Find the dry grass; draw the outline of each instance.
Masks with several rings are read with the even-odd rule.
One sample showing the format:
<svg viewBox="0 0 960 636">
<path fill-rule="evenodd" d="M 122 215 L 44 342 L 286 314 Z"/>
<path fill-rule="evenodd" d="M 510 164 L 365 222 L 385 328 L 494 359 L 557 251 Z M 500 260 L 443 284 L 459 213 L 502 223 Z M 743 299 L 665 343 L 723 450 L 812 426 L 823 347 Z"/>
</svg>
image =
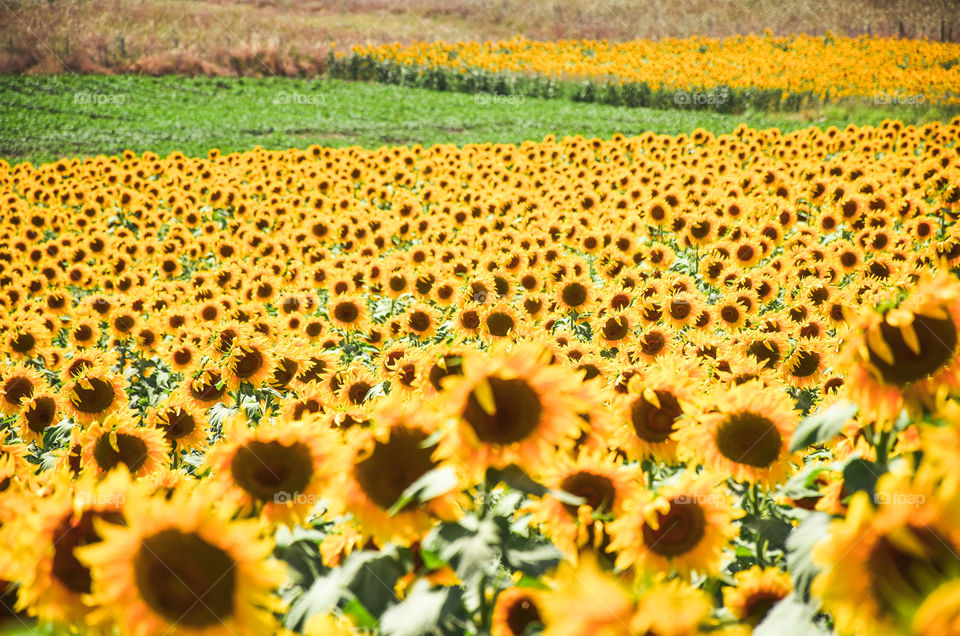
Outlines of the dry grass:
<svg viewBox="0 0 960 636">
<path fill-rule="evenodd" d="M 332 42 L 341 50 L 353 44 L 439 39 L 451 41 L 506 38 L 519 33 L 535 39 L 598 38 L 621 40 L 702 35 L 717 37 L 768 29 L 780 35 L 798 32 L 821 34 L 829 30 L 839 34 L 945 38 L 960 42 L 960 23 L 953 0 L 812 0 L 802 1 L 780 0 L 654 0 L 642 3 L 633 0 L 319 0 L 299 2 L 292 0 L 59 0 L 0 0 L 0 73 L 34 72 L 169 73 L 224 75 L 312 75 L 321 72 Z"/>
</svg>

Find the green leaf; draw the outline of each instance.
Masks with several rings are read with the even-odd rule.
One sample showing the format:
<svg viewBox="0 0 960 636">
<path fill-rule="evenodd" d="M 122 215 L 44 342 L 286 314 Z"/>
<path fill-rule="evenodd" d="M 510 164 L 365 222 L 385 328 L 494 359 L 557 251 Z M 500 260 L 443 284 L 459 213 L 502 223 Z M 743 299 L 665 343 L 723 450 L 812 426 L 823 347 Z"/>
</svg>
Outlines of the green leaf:
<svg viewBox="0 0 960 636">
<path fill-rule="evenodd" d="M 809 445 L 829 440 L 839 434 L 848 420 L 856 414 L 859 408 L 856 404 L 845 400 L 841 400 L 801 421 L 794 432 L 790 448 L 791 452 L 805 448 Z"/>
<path fill-rule="evenodd" d="M 485 576 L 491 576 L 498 570 L 501 559 L 502 525 L 494 518 L 479 519 L 470 514 L 457 523 L 446 523 L 433 530 L 424 538 L 423 546 L 434 552 L 444 561 L 450 564 L 461 581 L 464 589 L 464 599 L 468 609 L 474 611 L 479 608 L 481 595 L 480 583 Z"/>
<path fill-rule="evenodd" d="M 826 538 L 831 520 L 828 514 L 821 512 L 812 512 L 792 531 L 786 542 L 787 550 L 787 563 L 795 591 L 803 599 L 808 599 L 810 583 L 819 571 L 818 567 L 814 564 L 811 553 L 815 545 Z"/>
<path fill-rule="evenodd" d="M 432 590 L 428 581 L 421 579 L 416 581 L 403 601 L 387 609 L 380 622 L 381 631 L 386 636 L 419 636 L 428 634 L 451 633 L 453 620 L 457 614 L 462 613 L 460 605 L 462 593 L 459 587 L 439 587 Z"/>
<path fill-rule="evenodd" d="M 563 557 L 562 552 L 552 543 L 542 538 L 522 536 L 511 532 L 507 538 L 504 545 L 503 559 L 506 565 L 527 575 L 538 577 L 556 568 Z"/>
<path fill-rule="evenodd" d="M 844 486 L 846 491 L 851 494 L 860 491 L 866 491 L 870 497 L 871 501 L 875 501 L 875 490 L 877 481 L 880 475 L 885 471 L 876 464 L 859 457 L 854 457 L 847 462 L 843 469 Z"/>
<path fill-rule="evenodd" d="M 373 630 L 377 628 L 379 623 L 356 598 L 349 600 L 343 607 L 341 612 L 352 618 L 354 624 L 362 629 L 369 630 Z"/>
<path fill-rule="evenodd" d="M 458 485 L 459 481 L 454 470 L 448 467 L 439 467 L 425 473 L 418 479 L 404 490 L 400 497 L 387 513 L 392 516 L 398 513 L 413 501 L 424 502 L 442 495 L 452 490 Z"/>
<path fill-rule="evenodd" d="M 814 623 L 817 611 L 792 593 L 781 600 L 771 608 L 764 619 L 754 630 L 754 636 L 829 636 L 830 633 Z"/>
<path fill-rule="evenodd" d="M 318 613 L 326 614 L 334 610 L 343 594 L 343 589 L 338 570 L 334 570 L 329 574 L 314 581 L 306 593 L 302 594 L 290 607 L 284 619 L 284 626 L 290 629 L 297 630 L 311 617 Z"/>
<path fill-rule="evenodd" d="M 515 587 L 542 590 L 549 590 L 550 588 L 538 578 L 530 576 L 525 574 L 516 582 Z"/>
<path fill-rule="evenodd" d="M 344 562 L 339 571 L 343 586 L 353 594 L 373 616 L 381 616 L 384 611 L 397 600 L 394 590 L 397 581 L 407 570 L 396 547 L 389 546 L 379 551 L 362 551 L 352 553 Z"/>
</svg>

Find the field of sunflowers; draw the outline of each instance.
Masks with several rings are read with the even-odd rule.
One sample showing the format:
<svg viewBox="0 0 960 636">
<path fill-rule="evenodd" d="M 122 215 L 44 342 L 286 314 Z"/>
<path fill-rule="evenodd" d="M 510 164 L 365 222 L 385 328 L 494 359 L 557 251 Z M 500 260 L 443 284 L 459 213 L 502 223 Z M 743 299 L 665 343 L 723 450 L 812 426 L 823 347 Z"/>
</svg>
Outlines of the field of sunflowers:
<svg viewBox="0 0 960 636">
<path fill-rule="evenodd" d="M 690 38 L 617 42 L 594 40 L 533 41 L 519 36 L 503 41 L 445 43 L 438 41 L 352 47 L 332 55 L 331 72 L 336 76 L 447 90 L 545 97 L 567 97 L 579 101 L 673 109 L 702 109 L 741 113 L 748 109 L 794 111 L 831 103 L 855 101 L 884 105 L 960 104 L 960 44 L 922 40 L 901 40 L 799 35 L 779 38 L 767 33 L 718 39 L 695 36 Z"/>
<path fill-rule="evenodd" d="M 955 278 L 960 257 L 960 117 L 947 123 L 811 128 L 789 133 L 738 126 L 732 133 L 548 138 L 538 142 L 262 150 L 201 157 L 129 153 L 40 164 L 0 162 L 0 420 L 6 437 L 0 448 L 0 577 L 11 618 L 54 634 L 461 634 L 524 635 L 960 634 L 960 282 Z"/>
</svg>

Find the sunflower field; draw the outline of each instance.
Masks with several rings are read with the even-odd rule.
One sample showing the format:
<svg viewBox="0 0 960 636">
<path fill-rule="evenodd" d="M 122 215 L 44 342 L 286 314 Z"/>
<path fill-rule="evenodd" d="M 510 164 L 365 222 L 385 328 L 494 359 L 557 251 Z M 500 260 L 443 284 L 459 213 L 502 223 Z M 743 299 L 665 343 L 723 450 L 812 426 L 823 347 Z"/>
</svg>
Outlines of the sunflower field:
<svg viewBox="0 0 960 636">
<path fill-rule="evenodd" d="M 732 133 L 548 138 L 540 142 L 243 152 L 197 158 L 149 153 L 0 166 L 0 417 L 5 437 L 0 450 L 0 568 L 4 606 L 59 633 L 106 634 L 603 634 L 960 634 L 960 280 L 960 117 L 948 123 L 810 128 L 787 134 L 741 126 Z"/>
<path fill-rule="evenodd" d="M 741 113 L 748 109 L 788 111 L 854 101 L 916 106 L 927 104 L 960 105 L 960 43 L 862 37 L 796 35 L 777 38 L 770 33 L 715 39 L 701 36 L 620 42 L 601 40 L 534 41 L 518 36 L 509 40 L 447 43 L 439 40 L 409 44 L 355 45 L 348 51 L 331 52 L 330 71 L 334 76 L 465 92 L 569 98 L 580 101 L 670 109 L 702 109 Z"/>
</svg>

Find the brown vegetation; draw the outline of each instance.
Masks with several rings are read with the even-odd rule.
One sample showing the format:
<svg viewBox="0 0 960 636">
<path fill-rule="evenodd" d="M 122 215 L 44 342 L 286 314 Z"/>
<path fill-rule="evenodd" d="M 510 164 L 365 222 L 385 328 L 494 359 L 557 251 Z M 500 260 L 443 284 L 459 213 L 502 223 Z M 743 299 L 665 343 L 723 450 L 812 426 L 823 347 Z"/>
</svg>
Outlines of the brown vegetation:
<svg viewBox="0 0 960 636">
<path fill-rule="evenodd" d="M 342 51 L 357 43 L 409 42 L 415 40 L 488 40 L 520 34 L 536 39 L 587 38 L 621 40 L 699 35 L 717 37 L 770 30 L 776 34 L 833 32 L 839 34 L 960 40 L 960 22 L 952 0 L 851 0 L 842 4 L 831 0 L 750 0 L 742 3 L 729 0 L 602 0 L 305 0 L 51 0 L 47 2 L 11 0 L 0 5 L 0 73 L 51 72 L 237 75 L 312 75 L 321 72 L 332 44 Z"/>
</svg>

